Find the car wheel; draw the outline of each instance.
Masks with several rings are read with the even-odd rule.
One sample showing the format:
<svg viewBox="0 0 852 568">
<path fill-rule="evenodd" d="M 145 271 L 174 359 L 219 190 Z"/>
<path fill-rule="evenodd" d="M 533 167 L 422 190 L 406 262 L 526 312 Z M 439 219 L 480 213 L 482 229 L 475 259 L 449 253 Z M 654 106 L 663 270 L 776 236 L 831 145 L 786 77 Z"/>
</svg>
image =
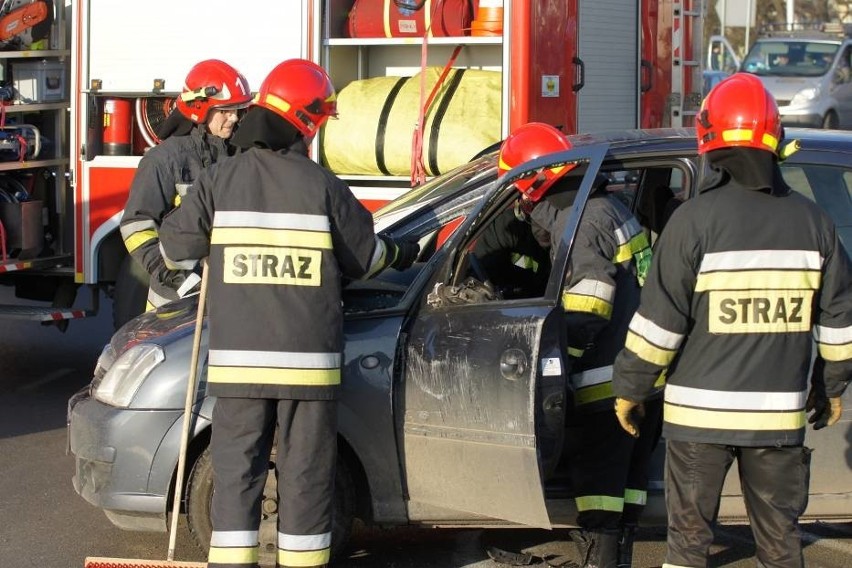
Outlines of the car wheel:
<svg viewBox="0 0 852 568">
<path fill-rule="evenodd" d="M 209 446 L 195 463 L 188 483 L 187 494 L 187 511 L 188 525 L 193 538 L 198 546 L 204 551 L 208 551 L 212 527 L 210 516 L 213 491 L 213 469 Z M 351 534 L 356 502 L 355 485 L 346 460 L 338 455 L 335 482 L 334 519 L 332 534 L 332 557 L 339 557 L 345 549 Z M 277 550 L 277 485 L 275 474 L 273 454 L 269 469 L 269 473 L 263 494 L 262 517 L 259 535 L 261 565 L 275 565 Z"/>
<path fill-rule="evenodd" d="M 835 112 L 830 110 L 826 114 L 823 120 L 822 129 L 837 129 L 839 125 L 839 120 L 837 115 Z"/>
<path fill-rule="evenodd" d="M 113 318 L 114 328 L 117 329 L 131 319 L 145 311 L 148 290 L 149 276 L 142 266 L 129 255 L 126 255 L 121 264 L 116 280 L 113 301 Z"/>
</svg>

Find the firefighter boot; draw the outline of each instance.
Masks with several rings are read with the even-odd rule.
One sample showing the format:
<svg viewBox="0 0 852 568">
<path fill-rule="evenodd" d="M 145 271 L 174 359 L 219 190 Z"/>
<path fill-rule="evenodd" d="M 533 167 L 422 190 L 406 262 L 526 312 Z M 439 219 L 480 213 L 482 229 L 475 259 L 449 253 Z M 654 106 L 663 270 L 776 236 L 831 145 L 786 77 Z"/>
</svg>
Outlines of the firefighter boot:
<svg viewBox="0 0 852 568">
<path fill-rule="evenodd" d="M 626 525 L 621 528 L 618 544 L 618 555 L 617 568 L 632 568 L 633 545 L 635 539 L 636 525 Z"/>
<path fill-rule="evenodd" d="M 580 554 L 581 563 L 580 568 L 617 568 L 619 534 L 618 530 L 599 529 L 595 530 L 570 531 L 569 535 L 575 543 Z"/>
</svg>

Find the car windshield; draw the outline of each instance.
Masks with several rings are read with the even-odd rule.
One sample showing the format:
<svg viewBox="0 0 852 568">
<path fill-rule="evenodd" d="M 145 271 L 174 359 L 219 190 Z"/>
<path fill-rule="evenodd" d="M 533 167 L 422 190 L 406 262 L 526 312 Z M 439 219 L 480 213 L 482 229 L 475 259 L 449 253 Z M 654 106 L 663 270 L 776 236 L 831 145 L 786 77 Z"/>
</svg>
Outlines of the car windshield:
<svg viewBox="0 0 852 568">
<path fill-rule="evenodd" d="M 761 76 L 782 76 L 815 77 L 824 75 L 829 69 L 839 48 L 839 43 L 799 40 L 793 41 L 785 40 L 761 41 L 754 44 L 748 54 L 742 66 L 741 70 Z"/>
<path fill-rule="evenodd" d="M 382 230 L 411 212 L 419 209 L 428 204 L 436 204 L 452 197 L 458 193 L 459 189 L 473 179 L 487 173 L 493 173 L 494 167 L 494 156 L 484 156 L 462 165 L 445 175 L 441 175 L 418 187 L 412 189 L 383 207 L 374 213 L 374 221 L 377 232 Z"/>
</svg>

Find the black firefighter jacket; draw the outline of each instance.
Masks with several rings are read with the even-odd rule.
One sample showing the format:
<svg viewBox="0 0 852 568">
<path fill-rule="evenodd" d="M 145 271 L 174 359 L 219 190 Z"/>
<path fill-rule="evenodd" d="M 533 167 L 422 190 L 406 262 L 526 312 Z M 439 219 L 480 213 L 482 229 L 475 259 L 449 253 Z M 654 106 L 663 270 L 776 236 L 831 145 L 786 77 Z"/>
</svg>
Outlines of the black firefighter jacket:
<svg viewBox="0 0 852 568">
<path fill-rule="evenodd" d="M 645 400 L 659 371 L 668 367 L 664 409 L 664 437 L 673 440 L 747 446 L 799 445 L 803 443 L 809 367 L 814 339 L 825 362 L 825 383 L 828 397 L 843 394 L 852 368 L 852 286 L 849 260 L 837 236 L 833 222 L 823 210 L 776 179 L 772 191 L 747 190 L 732 181 L 690 199 L 674 213 L 657 244 L 647 284 L 643 289 L 640 307 L 631 322 L 625 348 L 615 363 L 614 389 L 617 396 L 636 401 Z"/>
<path fill-rule="evenodd" d="M 193 262 L 207 256 L 209 265 L 208 313 L 209 329 L 208 391 L 215 396 L 317 400 L 335 398 L 341 378 L 342 327 L 341 276 L 359 278 L 372 275 L 387 264 L 385 243 L 374 234 L 372 217 L 341 180 L 299 152 L 252 148 L 204 170 L 180 205 L 164 219 L 160 233 L 162 251 L 169 265 L 180 267 L 179 261 Z"/>
<path fill-rule="evenodd" d="M 578 411 L 612 411 L 612 365 L 624 342 L 629 321 L 639 303 L 640 287 L 650 263 L 651 249 L 642 227 L 626 207 L 602 187 L 598 187 L 589 198 L 578 229 L 571 255 L 571 261 L 562 292 L 562 306 L 566 313 L 568 353 L 573 359 L 570 369 L 570 381 L 574 394 L 574 403 Z M 531 215 L 534 227 L 545 229 L 552 243 L 550 256 L 554 255 L 572 209 L 573 195 L 560 193 L 558 186 L 536 206 Z"/>
<path fill-rule="evenodd" d="M 165 215 L 180 203 L 181 197 L 198 176 L 201 170 L 215 162 L 217 158 L 226 154 L 226 144 L 223 139 L 206 133 L 205 126 L 191 128 L 190 134 L 183 136 L 170 136 L 156 146 L 149 149 L 141 160 L 133 180 L 120 225 L 120 229 L 126 248 L 133 258 L 142 265 L 151 276 L 149 286 L 148 302 L 156 308 L 178 298 L 176 291 L 160 282 L 158 275 L 164 273 L 164 265 L 159 249 L 159 228 Z"/>
</svg>

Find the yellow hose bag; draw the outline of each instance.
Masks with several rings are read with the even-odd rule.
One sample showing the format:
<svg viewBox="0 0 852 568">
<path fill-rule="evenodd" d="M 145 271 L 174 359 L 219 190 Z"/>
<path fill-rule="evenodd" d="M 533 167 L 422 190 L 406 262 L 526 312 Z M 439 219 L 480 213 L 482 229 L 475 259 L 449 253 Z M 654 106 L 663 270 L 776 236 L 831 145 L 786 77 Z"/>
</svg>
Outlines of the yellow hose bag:
<svg viewBox="0 0 852 568">
<path fill-rule="evenodd" d="M 338 118 L 329 120 L 323 130 L 321 142 L 322 163 L 338 174 L 381 176 L 381 175 L 410 176 L 412 143 L 420 102 L 420 73 L 412 77 L 379 77 L 354 81 L 339 91 L 337 100 Z M 428 176 L 444 173 L 468 161 L 483 149 L 501 139 L 501 72 L 464 69 L 452 69 L 437 92 L 425 118 L 423 131 L 422 158 Z M 426 71 L 425 101 L 440 76 L 442 67 L 428 67 Z"/>
</svg>

